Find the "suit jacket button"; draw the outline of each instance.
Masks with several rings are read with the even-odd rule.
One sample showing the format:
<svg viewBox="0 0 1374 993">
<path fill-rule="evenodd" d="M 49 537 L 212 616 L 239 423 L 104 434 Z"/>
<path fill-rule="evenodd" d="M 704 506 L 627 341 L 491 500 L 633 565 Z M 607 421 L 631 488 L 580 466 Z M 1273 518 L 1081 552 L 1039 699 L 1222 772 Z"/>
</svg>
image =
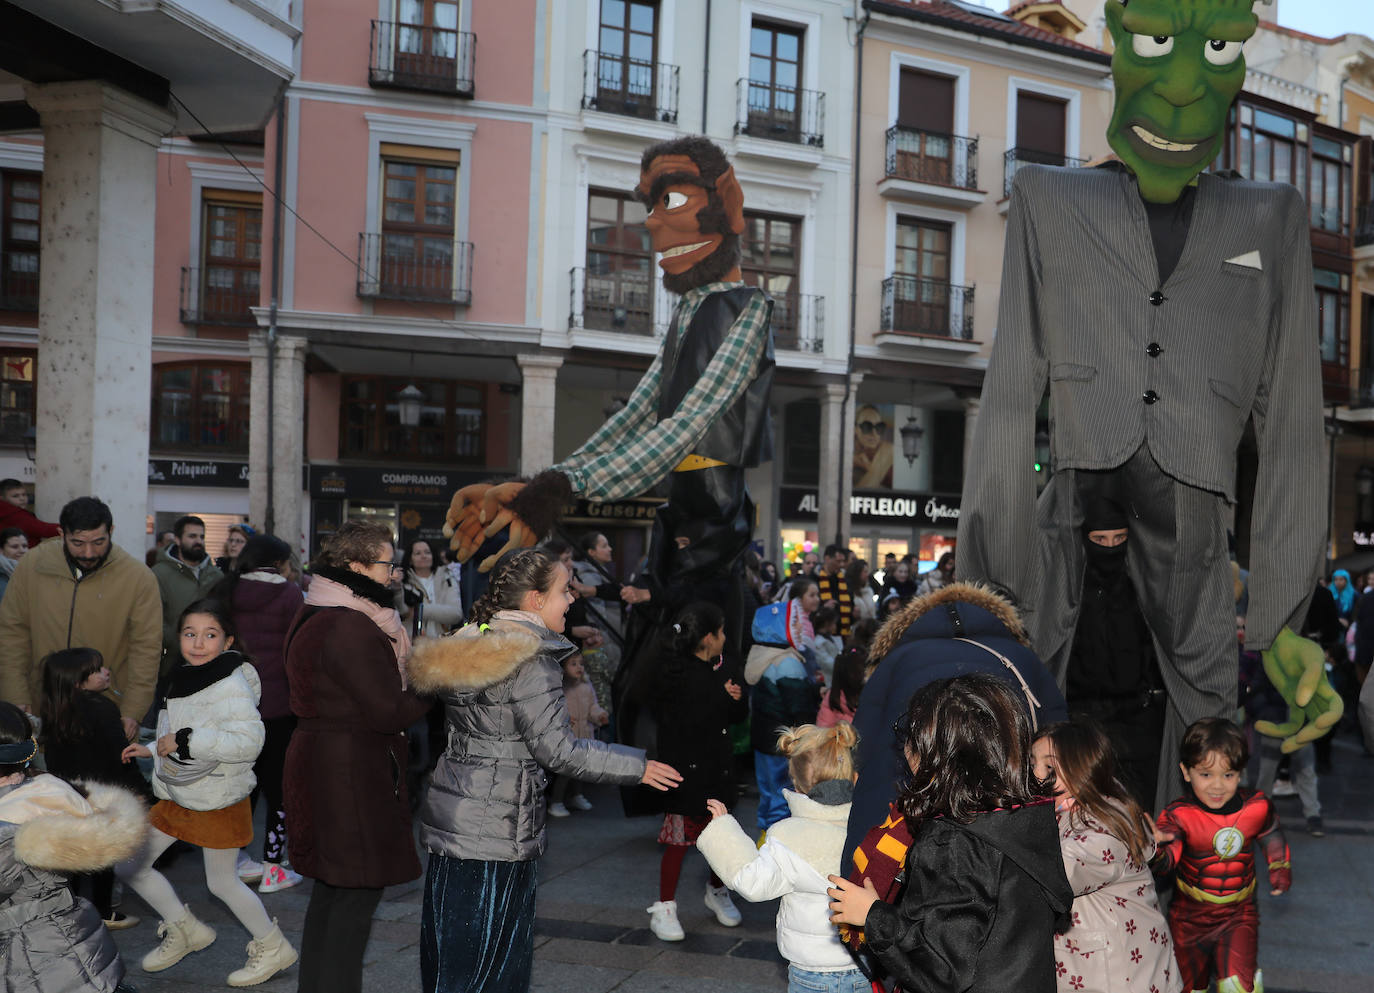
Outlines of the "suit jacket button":
<svg viewBox="0 0 1374 993">
<path fill-rule="evenodd" d="M 1148 405 L 1152 405 L 1156 403 L 1159 398 L 1157 393 L 1153 390 L 1147 390 L 1142 396 L 1143 402 Z"/>
<path fill-rule="evenodd" d="M 1157 358 L 1162 353 L 1163 349 L 1158 343 L 1152 342 L 1145 349 L 1148 355 L 1153 358 Z"/>
<path fill-rule="evenodd" d="M 1153 306 L 1160 306 L 1166 300 L 1164 295 L 1161 291 L 1157 290 L 1150 294 L 1149 301 Z"/>
</svg>

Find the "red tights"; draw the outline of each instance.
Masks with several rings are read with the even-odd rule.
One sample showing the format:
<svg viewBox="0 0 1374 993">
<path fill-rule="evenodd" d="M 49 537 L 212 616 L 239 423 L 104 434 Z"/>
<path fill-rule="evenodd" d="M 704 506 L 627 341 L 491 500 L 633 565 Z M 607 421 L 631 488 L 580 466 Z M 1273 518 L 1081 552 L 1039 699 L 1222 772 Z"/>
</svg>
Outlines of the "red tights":
<svg viewBox="0 0 1374 993">
<path fill-rule="evenodd" d="M 666 844 L 664 846 L 660 869 L 660 901 L 674 901 L 683 862 L 687 853 L 692 846 Z M 724 883 L 711 871 L 709 883 L 712 887 L 720 887 Z"/>
</svg>

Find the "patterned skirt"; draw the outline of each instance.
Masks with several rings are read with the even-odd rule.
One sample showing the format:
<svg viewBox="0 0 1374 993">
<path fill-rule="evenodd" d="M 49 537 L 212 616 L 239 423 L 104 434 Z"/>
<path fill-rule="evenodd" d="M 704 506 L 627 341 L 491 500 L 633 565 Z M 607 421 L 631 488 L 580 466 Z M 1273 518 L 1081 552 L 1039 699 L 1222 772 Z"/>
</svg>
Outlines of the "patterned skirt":
<svg viewBox="0 0 1374 993">
<path fill-rule="evenodd" d="M 694 845 L 699 836 L 712 819 L 709 815 L 703 816 L 692 816 L 670 813 L 664 815 L 664 822 L 657 839 L 659 843 L 684 847 Z"/>
</svg>

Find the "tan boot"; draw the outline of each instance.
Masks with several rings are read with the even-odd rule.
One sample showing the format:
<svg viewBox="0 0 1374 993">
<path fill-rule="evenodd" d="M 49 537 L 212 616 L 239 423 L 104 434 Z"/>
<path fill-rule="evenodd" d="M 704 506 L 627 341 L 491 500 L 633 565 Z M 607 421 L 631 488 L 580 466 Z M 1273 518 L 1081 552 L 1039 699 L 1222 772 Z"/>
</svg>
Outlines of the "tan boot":
<svg viewBox="0 0 1374 993">
<path fill-rule="evenodd" d="M 142 961 L 142 968 L 147 972 L 158 972 L 173 966 L 187 955 L 206 948 L 216 940 L 216 934 L 213 929 L 196 918 L 187 906 L 183 905 L 183 915 L 175 921 L 160 921 L 157 932 L 162 941 L 160 945 L 146 955 Z"/>
<path fill-rule="evenodd" d="M 297 961 L 298 953 L 285 939 L 275 918 L 272 931 L 262 938 L 251 941 L 247 947 L 249 958 L 244 967 L 231 973 L 226 980 L 229 987 L 248 987 L 263 983 Z"/>
</svg>

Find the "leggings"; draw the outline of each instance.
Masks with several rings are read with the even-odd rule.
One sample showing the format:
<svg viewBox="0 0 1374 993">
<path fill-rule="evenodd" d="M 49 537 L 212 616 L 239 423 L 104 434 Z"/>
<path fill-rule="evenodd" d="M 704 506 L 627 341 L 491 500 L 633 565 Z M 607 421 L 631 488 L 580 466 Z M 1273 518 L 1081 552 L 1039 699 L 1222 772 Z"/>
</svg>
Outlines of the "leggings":
<svg viewBox="0 0 1374 993">
<path fill-rule="evenodd" d="M 211 894 L 221 900 L 256 940 L 268 936 L 274 926 L 257 895 L 239 880 L 236 870 L 237 849 L 202 849 L 205 867 L 207 886 Z M 136 858 L 117 866 L 116 872 L 152 909 L 165 922 L 179 921 L 185 912 L 182 903 L 165 877 L 152 867 L 157 858 L 177 840 L 155 828 L 149 828 L 148 844 L 141 859 Z"/>
<path fill-rule="evenodd" d="M 382 896 L 382 889 L 336 887 L 317 879 L 314 883 L 305 918 L 301 942 L 298 993 L 361 993 L 364 955 L 372 925 L 372 918 Z"/>
<path fill-rule="evenodd" d="M 692 845 L 665 844 L 660 865 L 660 890 L 659 901 L 674 901 L 684 859 Z M 709 885 L 714 888 L 719 888 L 725 884 L 712 870 L 709 876 Z"/>
<path fill-rule="evenodd" d="M 264 719 L 265 735 L 264 745 L 254 765 L 257 784 L 250 797 L 255 808 L 260 794 L 266 803 L 263 861 L 278 864 L 286 860 L 286 820 L 283 801 L 283 773 L 286 754 L 296 723 L 294 715 Z"/>
</svg>

